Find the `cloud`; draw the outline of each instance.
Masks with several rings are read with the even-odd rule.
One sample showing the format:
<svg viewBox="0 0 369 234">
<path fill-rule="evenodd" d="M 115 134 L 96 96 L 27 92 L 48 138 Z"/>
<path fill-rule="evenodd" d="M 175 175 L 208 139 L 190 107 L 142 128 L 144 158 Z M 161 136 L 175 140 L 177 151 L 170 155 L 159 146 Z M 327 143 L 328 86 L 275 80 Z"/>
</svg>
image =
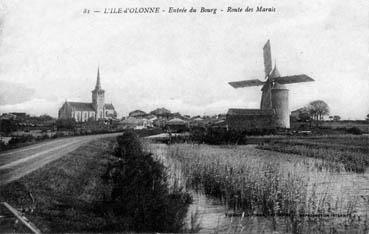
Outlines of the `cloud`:
<svg viewBox="0 0 369 234">
<path fill-rule="evenodd" d="M 1 86 L 0 95 L 0 106 L 6 105 L 10 105 L 22 103 L 31 100 L 35 92 L 35 90 L 27 87 L 26 86 L 22 84 L 5 81 L 0 81 L 0 88 Z"/>
<path fill-rule="evenodd" d="M 96 70 L 99 63 L 103 87 L 106 91 L 106 101 L 113 103 L 121 117 L 134 109 L 150 110 L 163 106 L 175 111 L 194 114 L 205 113 L 224 113 L 231 107 L 258 108 L 261 94 L 260 87 L 235 90 L 226 82 L 249 79 L 263 78 L 263 66 L 262 47 L 267 39 L 271 39 L 273 61 L 277 61 L 281 75 L 307 74 L 316 80 L 312 83 L 289 85 L 291 111 L 317 99 L 324 99 L 330 106 L 333 114 L 340 114 L 344 118 L 362 118 L 368 112 L 369 88 L 367 80 L 368 74 L 368 14 L 360 9 L 367 4 L 362 0 L 318 0 L 313 3 L 304 1 L 268 0 L 262 2 L 266 5 L 273 5 L 279 10 L 274 14 L 267 14 L 167 15 L 82 15 L 83 8 L 126 7 L 135 7 L 139 5 L 150 5 L 152 1 L 144 0 L 138 3 L 127 1 L 118 4 L 114 1 L 82 1 L 62 0 L 50 2 L 43 0 L 36 0 L 31 3 L 25 0 L 13 1 L 7 0 L 0 8 L 4 14 L 0 18 L 0 72 L 2 80 L 24 84 L 26 90 L 10 90 L 0 82 L 0 110 L 15 108 L 35 114 L 41 111 L 56 115 L 61 103 L 66 100 L 90 102 L 92 90 L 96 80 Z M 183 4 L 187 7 L 191 5 L 198 7 L 203 4 L 216 7 L 245 6 L 245 1 L 205 1 Z M 160 0 L 155 4 L 164 8 L 174 4 L 164 0 Z M 247 2 L 251 6 L 258 2 Z"/>
<path fill-rule="evenodd" d="M 56 108 L 58 108 L 61 106 L 60 102 L 49 101 L 44 99 L 35 98 L 33 99 L 22 103 L 14 104 L 9 104 L 1 106 L 0 112 L 6 113 L 7 112 L 25 112 L 29 113 L 33 115 L 37 115 L 48 114 L 53 116 L 57 116 L 57 112 Z M 55 110 L 53 112 L 49 111 L 51 110 Z"/>
</svg>

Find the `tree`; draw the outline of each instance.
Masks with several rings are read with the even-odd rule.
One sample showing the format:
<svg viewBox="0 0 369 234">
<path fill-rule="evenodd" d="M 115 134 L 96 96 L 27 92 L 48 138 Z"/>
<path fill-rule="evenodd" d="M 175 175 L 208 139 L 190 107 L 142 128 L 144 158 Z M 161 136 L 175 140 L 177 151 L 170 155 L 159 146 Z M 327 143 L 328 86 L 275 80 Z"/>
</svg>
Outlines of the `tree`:
<svg viewBox="0 0 369 234">
<path fill-rule="evenodd" d="M 38 118 L 38 119 L 40 122 L 44 122 L 53 120 L 55 119 L 50 116 L 46 114 L 42 114 L 44 115 L 40 115 Z"/>
<path fill-rule="evenodd" d="M 317 121 L 322 120 L 324 116 L 329 114 L 329 109 L 328 104 L 321 100 L 317 100 L 312 102 L 307 106 L 307 107 L 312 118 Z"/>
<path fill-rule="evenodd" d="M 369 114 L 367 114 L 366 119 L 366 121 L 369 121 Z"/>
<path fill-rule="evenodd" d="M 12 132 L 17 130 L 18 128 L 18 121 L 10 119 L 3 119 L 1 120 L 0 121 L 0 132 L 4 133 L 6 135 L 10 134 Z"/>
<path fill-rule="evenodd" d="M 340 121 L 341 119 L 342 118 L 338 115 L 334 115 L 333 117 L 333 121 Z"/>
</svg>

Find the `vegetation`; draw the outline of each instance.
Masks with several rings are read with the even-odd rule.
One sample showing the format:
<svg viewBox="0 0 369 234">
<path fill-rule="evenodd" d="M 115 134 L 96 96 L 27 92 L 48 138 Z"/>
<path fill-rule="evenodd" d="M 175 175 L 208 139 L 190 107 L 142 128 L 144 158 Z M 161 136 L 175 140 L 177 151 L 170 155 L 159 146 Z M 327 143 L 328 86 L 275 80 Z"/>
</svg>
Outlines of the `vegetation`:
<svg viewBox="0 0 369 234">
<path fill-rule="evenodd" d="M 74 130 L 76 126 L 77 123 L 76 123 L 75 119 L 58 119 L 56 122 L 56 126 L 58 130 L 62 129 L 67 130 Z"/>
<path fill-rule="evenodd" d="M 1 119 L 0 122 L 0 132 L 4 133 L 6 135 L 10 134 L 12 131 L 16 131 L 17 129 L 17 124 L 14 120 L 8 119 Z"/>
<path fill-rule="evenodd" d="M 242 217 L 257 216 L 269 217 L 272 221 L 273 229 L 283 232 L 301 233 L 306 232 L 335 232 L 339 230 L 366 229 L 365 224 L 358 222 L 354 216 L 355 198 L 348 200 L 342 200 L 339 195 L 331 196 L 320 189 L 328 189 L 325 184 L 322 188 L 317 184 L 309 182 L 309 178 L 305 177 L 303 171 L 316 170 L 316 166 L 321 167 L 325 165 L 315 161 L 307 161 L 303 159 L 279 154 L 245 148 L 198 145 L 181 144 L 169 146 L 168 158 L 174 159 L 185 178 L 187 187 L 203 192 L 207 195 L 218 199 L 222 201 L 237 214 L 243 213 Z M 333 224 L 338 216 L 343 216 L 338 223 Z M 286 167 L 287 162 L 291 164 L 291 168 Z"/>
<path fill-rule="evenodd" d="M 49 135 L 45 134 L 42 135 L 37 137 L 35 137 L 31 135 L 24 135 L 13 137 L 11 138 L 7 144 L 6 144 L 1 141 L 0 142 L 0 152 L 3 151 L 16 148 L 25 146 L 36 143 L 36 142 L 45 140 L 50 139 Z M 52 138 L 56 138 L 56 136 Z"/>
<path fill-rule="evenodd" d="M 350 128 L 346 130 L 347 132 L 347 133 L 356 135 L 360 135 L 364 133 L 363 132 L 360 128 L 356 127 L 351 127 L 353 128 Z"/>
<path fill-rule="evenodd" d="M 67 232 L 121 232 L 125 231 L 168 232 L 177 232 L 182 231 L 184 219 L 188 206 L 191 201 L 191 196 L 183 191 L 178 187 L 169 187 L 166 176 L 166 170 L 164 166 L 152 158 L 150 154 L 143 152 L 137 137 L 132 133 L 126 133 L 118 138 L 118 146 L 114 138 L 98 140 L 86 145 L 14 182 L 4 185 L 0 187 L 0 200 L 6 201 L 15 207 L 20 207 L 28 218 L 44 233 Z"/>
<path fill-rule="evenodd" d="M 109 167 L 106 176 L 111 182 L 113 187 L 112 189 L 111 198 L 114 205 L 112 210 L 115 217 L 119 217 L 124 225 L 123 230 L 143 232 L 155 231 L 158 232 L 176 232 L 181 231 L 184 226 L 184 219 L 186 215 L 188 206 L 192 201 L 191 197 L 188 193 L 182 192 L 181 188 L 175 187 L 169 188 L 166 171 L 165 167 L 158 161 L 154 160 L 150 153 L 145 153 L 142 149 L 141 143 L 134 132 L 129 131 L 125 133 L 117 138 L 118 145 L 115 151 L 115 156 L 120 157 L 119 161 Z"/>
<path fill-rule="evenodd" d="M 342 118 L 338 115 L 333 115 L 335 116 L 329 116 L 329 119 L 332 121 L 340 121 L 341 119 Z"/>
<path fill-rule="evenodd" d="M 369 167 L 369 136 L 339 135 L 333 135 L 331 136 L 326 136 L 282 138 L 276 138 L 272 139 L 266 144 L 261 144 L 257 147 L 261 149 L 271 150 L 280 152 L 296 154 L 321 159 L 328 162 L 334 162 L 330 165 L 338 165 L 334 163 L 343 163 L 345 170 L 359 172 L 365 172 L 366 168 Z M 354 134 L 355 133 L 361 132 L 360 129 L 352 128 L 350 132 Z"/>
<path fill-rule="evenodd" d="M 8 202 L 12 206 L 17 207 L 24 211 L 26 217 L 30 219 L 41 231 L 46 233 L 65 232 L 74 232 L 91 231 L 100 232 L 105 226 L 118 221 L 111 217 L 102 210 L 94 209 L 102 201 L 106 201 L 110 195 L 111 187 L 105 184 L 101 177 L 105 172 L 109 162 L 116 160 L 109 152 L 114 139 L 105 139 L 103 140 L 95 141 L 76 150 L 57 160 L 52 162 L 41 168 L 18 180 L 0 187 L 0 200 Z"/>
<path fill-rule="evenodd" d="M 160 134 L 164 132 L 161 128 L 147 128 L 149 129 L 144 129 L 134 130 L 135 133 L 140 137 L 144 137 L 154 135 Z"/>
<path fill-rule="evenodd" d="M 195 128 L 191 129 L 190 141 L 197 143 L 204 143 L 212 145 L 216 145 L 239 144 L 247 144 L 247 136 L 267 135 L 276 132 L 272 129 L 254 129 L 246 131 L 227 130 L 224 128 L 219 128 L 208 127 L 204 128 Z"/>
<path fill-rule="evenodd" d="M 328 105 L 323 101 L 321 100 L 317 100 L 312 102 L 307 106 L 307 108 L 308 110 L 313 119 L 317 120 L 315 121 L 322 120 L 322 117 L 329 114 L 329 109 Z"/>
<path fill-rule="evenodd" d="M 218 145 L 223 144 L 243 144 L 244 142 L 245 137 L 245 133 L 240 131 L 228 131 L 224 129 L 218 129 L 207 127 L 209 128 L 195 128 L 191 130 L 191 135 L 190 140 L 194 142 Z"/>
</svg>

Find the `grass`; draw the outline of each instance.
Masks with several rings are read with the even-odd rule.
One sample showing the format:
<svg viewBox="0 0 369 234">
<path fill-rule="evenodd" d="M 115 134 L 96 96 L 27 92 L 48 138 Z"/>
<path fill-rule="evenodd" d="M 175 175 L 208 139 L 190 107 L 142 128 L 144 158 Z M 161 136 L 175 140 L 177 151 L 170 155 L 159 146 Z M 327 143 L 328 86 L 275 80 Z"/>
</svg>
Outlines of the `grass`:
<svg viewBox="0 0 369 234">
<path fill-rule="evenodd" d="M 115 149 L 115 154 L 120 160 L 109 168 L 107 175 L 113 186 L 111 200 L 114 204 L 112 211 L 115 216 L 120 217 L 125 220 L 126 230 L 131 230 L 139 232 L 178 232 L 183 231 L 185 224 L 184 220 L 190 203 L 192 202 L 192 198 L 190 194 L 182 190 L 180 186 L 170 186 L 167 177 L 167 172 L 165 166 L 159 161 L 154 158 L 151 154 L 144 151 L 141 142 L 134 132 L 128 131 L 117 137 L 118 146 Z"/>
<path fill-rule="evenodd" d="M 105 184 L 101 178 L 101 176 L 106 170 L 108 164 L 116 160 L 109 151 L 112 146 L 113 139 L 112 138 L 92 142 L 61 158 L 49 164 L 14 182 L 5 185 L 0 188 L 0 199 L 7 202 L 18 209 L 25 211 L 25 215 L 43 232 L 62 232 L 99 231 L 103 226 L 112 221 L 107 219 L 105 215 L 100 212 L 95 212 L 93 208 L 97 202 L 105 200 L 110 194 L 111 187 Z"/>
<path fill-rule="evenodd" d="M 354 197 L 346 197 L 330 192 L 331 187 L 318 182 L 322 180 L 329 181 L 329 170 L 324 166 L 324 162 L 297 156 L 253 149 L 247 146 L 217 146 L 182 144 L 170 146 L 167 155 L 177 163 L 185 179 L 186 188 L 203 192 L 207 195 L 220 200 L 237 214 L 244 213 L 244 217 L 262 216 L 269 217 L 272 221 L 272 229 L 277 230 L 279 225 L 286 228 L 280 231 L 297 233 L 315 231 L 321 232 L 340 231 L 365 230 L 367 224 L 357 220 L 356 210 L 358 198 Z M 318 176 L 316 181 L 310 181 L 312 175 Z"/>
<path fill-rule="evenodd" d="M 116 138 L 104 138 L 89 143 L 18 180 L 0 187 L 0 200 L 5 201 L 22 211 L 44 233 L 65 232 L 125 232 L 129 231 L 162 232 L 178 232 L 184 229 L 184 220 L 188 206 L 192 200 L 191 196 L 178 187 L 174 188 L 168 185 L 165 167 L 149 154 L 143 151 L 137 137 L 125 133 Z"/>
<path fill-rule="evenodd" d="M 334 167 L 335 163 L 340 163 L 344 165 L 346 171 L 363 172 L 369 167 L 369 136 L 339 135 L 341 136 L 330 136 L 308 137 L 278 139 L 274 139 L 265 144 L 263 143 L 258 146 L 261 149 L 276 151 L 286 153 L 296 154 L 309 157 L 322 159 L 328 162 L 334 162 L 330 164 Z"/>
</svg>

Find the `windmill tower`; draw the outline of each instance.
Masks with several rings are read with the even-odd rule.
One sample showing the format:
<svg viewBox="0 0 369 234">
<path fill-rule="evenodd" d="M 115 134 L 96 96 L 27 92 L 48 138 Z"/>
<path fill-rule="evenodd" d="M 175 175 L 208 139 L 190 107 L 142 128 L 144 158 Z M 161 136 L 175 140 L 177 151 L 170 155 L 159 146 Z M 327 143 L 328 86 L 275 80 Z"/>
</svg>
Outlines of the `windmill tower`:
<svg viewBox="0 0 369 234">
<path fill-rule="evenodd" d="M 281 76 L 275 64 L 273 69 L 272 62 L 270 42 L 269 39 L 263 47 L 264 64 L 265 78 L 265 82 L 258 79 L 229 82 L 230 85 L 234 88 L 240 88 L 256 86 L 262 86 L 262 94 L 260 106 L 260 110 L 273 110 L 274 114 L 273 119 L 274 127 L 281 128 L 289 128 L 290 126 L 288 90 L 285 85 L 286 84 L 315 81 L 305 74 L 288 76 Z"/>
</svg>

